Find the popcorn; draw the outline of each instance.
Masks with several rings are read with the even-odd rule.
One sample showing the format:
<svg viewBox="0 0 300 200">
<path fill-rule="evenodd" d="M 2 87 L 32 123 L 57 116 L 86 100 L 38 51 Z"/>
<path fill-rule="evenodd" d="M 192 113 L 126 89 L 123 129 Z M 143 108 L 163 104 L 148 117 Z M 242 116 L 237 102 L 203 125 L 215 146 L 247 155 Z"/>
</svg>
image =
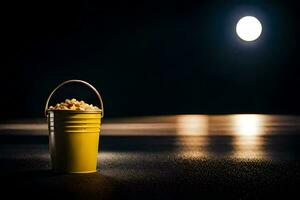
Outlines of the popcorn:
<svg viewBox="0 0 300 200">
<path fill-rule="evenodd" d="M 93 106 L 93 104 L 88 104 L 83 101 L 78 101 L 74 98 L 72 99 L 67 99 L 63 102 L 59 103 L 54 106 L 50 106 L 49 109 L 50 110 L 69 110 L 86 111 L 100 111 L 100 110 L 97 106 Z"/>
</svg>

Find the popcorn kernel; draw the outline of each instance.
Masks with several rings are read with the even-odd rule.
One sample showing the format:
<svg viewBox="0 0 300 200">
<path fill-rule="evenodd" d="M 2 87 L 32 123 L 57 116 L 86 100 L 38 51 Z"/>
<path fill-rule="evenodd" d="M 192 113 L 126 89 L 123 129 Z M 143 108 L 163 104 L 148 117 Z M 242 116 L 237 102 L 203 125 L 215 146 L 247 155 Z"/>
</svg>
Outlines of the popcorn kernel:
<svg viewBox="0 0 300 200">
<path fill-rule="evenodd" d="M 97 111 L 101 110 L 96 106 L 93 106 L 93 104 L 88 104 L 83 101 L 78 101 L 74 98 L 70 99 L 66 99 L 64 102 L 58 103 L 54 106 L 51 106 L 50 105 L 49 110 L 70 110 L 87 111 Z"/>
</svg>

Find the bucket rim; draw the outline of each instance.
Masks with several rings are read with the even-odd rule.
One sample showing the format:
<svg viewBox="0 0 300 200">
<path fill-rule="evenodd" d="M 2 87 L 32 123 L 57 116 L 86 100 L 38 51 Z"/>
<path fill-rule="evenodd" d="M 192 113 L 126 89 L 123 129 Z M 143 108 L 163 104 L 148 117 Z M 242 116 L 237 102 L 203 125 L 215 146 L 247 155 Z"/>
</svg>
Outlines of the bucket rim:
<svg viewBox="0 0 300 200">
<path fill-rule="evenodd" d="M 102 112 L 102 110 L 96 110 L 88 111 L 72 110 L 65 110 L 51 109 L 47 109 L 47 113 L 51 112 L 51 111 L 55 112 L 59 112 L 72 113 L 87 114 L 101 114 Z"/>
</svg>

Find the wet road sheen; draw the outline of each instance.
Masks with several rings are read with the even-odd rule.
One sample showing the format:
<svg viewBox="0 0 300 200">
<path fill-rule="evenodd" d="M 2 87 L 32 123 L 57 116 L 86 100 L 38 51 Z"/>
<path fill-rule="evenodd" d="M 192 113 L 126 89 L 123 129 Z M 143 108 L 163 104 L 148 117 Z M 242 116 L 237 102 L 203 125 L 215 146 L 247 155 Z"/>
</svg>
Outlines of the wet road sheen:
<svg viewBox="0 0 300 200">
<path fill-rule="evenodd" d="M 57 176 L 49 175 L 50 163 L 48 151 L 47 126 L 42 122 L 15 122 L 0 125 L 0 156 L 2 176 L 6 180 L 22 180 L 33 184 L 37 183 L 41 185 L 41 191 L 49 192 L 48 188 L 62 188 L 67 185 L 72 192 L 87 193 L 81 197 L 83 198 L 92 193 L 91 199 L 106 198 L 112 198 L 116 193 L 125 198 L 171 199 L 184 196 L 209 196 L 213 198 L 226 197 L 233 199 L 241 199 L 266 198 L 273 194 L 279 197 L 285 197 L 286 193 L 293 194 L 300 179 L 299 161 L 300 157 L 300 117 L 294 116 L 264 115 L 179 115 L 175 116 L 145 117 L 134 118 L 116 119 L 105 121 L 102 127 L 98 160 L 98 174 L 74 178 L 72 175 Z M 107 185 L 105 196 L 100 185 L 103 181 Z M 80 182 L 82 186 L 78 188 L 74 186 L 74 182 Z M 55 190 L 54 195 L 59 190 Z"/>
</svg>

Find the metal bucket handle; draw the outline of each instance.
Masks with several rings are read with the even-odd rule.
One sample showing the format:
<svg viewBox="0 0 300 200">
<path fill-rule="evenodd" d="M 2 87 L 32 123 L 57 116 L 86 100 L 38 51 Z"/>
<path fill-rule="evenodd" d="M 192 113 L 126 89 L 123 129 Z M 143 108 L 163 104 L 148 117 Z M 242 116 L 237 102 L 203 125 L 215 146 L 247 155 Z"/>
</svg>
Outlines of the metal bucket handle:
<svg viewBox="0 0 300 200">
<path fill-rule="evenodd" d="M 81 80 L 68 80 L 64 82 L 57 86 L 51 93 L 48 98 L 46 103 L 44 113 L 45 111 L 45 116 L 47 116 L 47 111 L 49 102 L 52 96 L 59 88 L 68 83 L 72 83 L 76 82 L 77 83 L 81 83 L 87 86 L 93 90 L 97 96 L 99 100 L 101 107 L 102 108 L 100 108 L 102 112 L 101 113 L 101 118 L 105 117 L 104 116 L 104 108 L 102 99 L 100 94 L 94 86 L 93 86 L 89 83 L 85 81 Z"/>
</svg>

